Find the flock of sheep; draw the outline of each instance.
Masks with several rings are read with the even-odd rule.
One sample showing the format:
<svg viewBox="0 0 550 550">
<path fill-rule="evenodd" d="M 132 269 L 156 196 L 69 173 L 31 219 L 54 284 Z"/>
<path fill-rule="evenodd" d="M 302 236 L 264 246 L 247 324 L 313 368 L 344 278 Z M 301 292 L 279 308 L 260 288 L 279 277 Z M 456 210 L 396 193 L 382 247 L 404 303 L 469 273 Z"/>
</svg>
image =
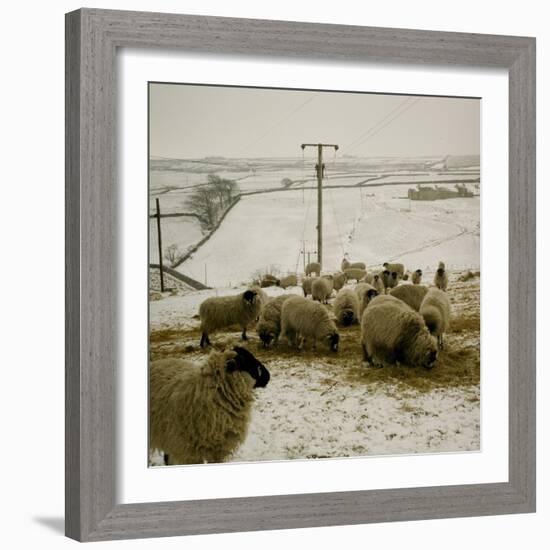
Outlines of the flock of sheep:
<svg viewBox="0 0 550 550">
<path fill-rule="evenodd" d="M 274 285 L 286 288 L 299 284 L 294 274 L 281 279 L 269 275 L 238 295 L 206 298 L 200 305 L 201 335 L 200 343 L 201 349 L 211 344 L 209 335 L 218 330 L 235 326 L 241 327 L 241 340 L 248 340 L 247 329 L 255 323 L 257 333 L 264 347 L 276 346 L 280 337 L 284 337 L 292 348 L 299 350 L 307 345 L 316 350 L 317 343 L 323 343 L 333 352 L 338 352 L 340 337 L 338 326 L 360 325 L 358 344 L 362 349 L 364 361 L 378 367 L 400 364 L 431 369 L 435 366 L 450 319 L 450 303 L 446 293 L 449 279 L 442 261 L 435 274 L 433 287 L 421 285 L 423 274 L 420 268 L 409 274 L 401 263 L 383 263 L 383 270 L 367 272 L 364 262 L 351 263 L 345 258 L 338 273 L 322 274 L 319 263 L 310 263 L 306 268 L 302 283 L 303 296 L 290 293 L 271 298 L 260 288 Z M 150 446 L 164 451 L 166 464 L 192 464 L 207 462 L 221 462 L 228 458 L 246 438 L 255 388 L 267 386 L 270 376 L 269 371 L 251 352 L 237 345 L 232 351 L 211 351 L 203 364 L 181 359 L 165 359 L 152 362 L 150 373 Z M 331 311 L 326 305 L 336 291 Z"/>
</svg>

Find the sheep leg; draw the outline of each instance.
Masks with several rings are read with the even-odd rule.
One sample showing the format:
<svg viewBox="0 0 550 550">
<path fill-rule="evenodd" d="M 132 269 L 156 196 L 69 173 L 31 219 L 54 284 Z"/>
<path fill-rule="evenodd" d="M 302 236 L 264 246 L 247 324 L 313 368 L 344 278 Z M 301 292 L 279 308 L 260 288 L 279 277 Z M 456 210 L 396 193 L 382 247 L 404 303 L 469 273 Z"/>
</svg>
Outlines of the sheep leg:
<svg viewBox="0 0 550 550">
<path fill-rule="evenodd" d="M 442 350 L 444 349 L 444 345 L 443 336 L 441 333 L 438 337 L 438 339 L 439 349 Z"/>
<path fill-rule="evenodd" d="M 371 358 L 368 352 L 366 345 L 363 343 L 362 342 L 363 357 L 364 361 L 368 363 L 372 362 L 371 361 Z"/>
<path fill-rule="evenodd" d="M 211 345 L 208 335 L 206 332 L 202 332 L 200 344 L 200 347 L 203 348 L 207 345 Z"/>
<path fill-rule="evenodd" d="M 247 341 L 248 339 L 248 338 L 246 334 L 246 327 L 243 327 L 243 329 L 242 333 L 241 338 L 243 341 Z"/>
<path fill-rule="evenodd" d="M 170 459 L 168 454 L 166 453 L 164 453 L 164 464 L 166 465 L 170 465 Z"/>
</svg>

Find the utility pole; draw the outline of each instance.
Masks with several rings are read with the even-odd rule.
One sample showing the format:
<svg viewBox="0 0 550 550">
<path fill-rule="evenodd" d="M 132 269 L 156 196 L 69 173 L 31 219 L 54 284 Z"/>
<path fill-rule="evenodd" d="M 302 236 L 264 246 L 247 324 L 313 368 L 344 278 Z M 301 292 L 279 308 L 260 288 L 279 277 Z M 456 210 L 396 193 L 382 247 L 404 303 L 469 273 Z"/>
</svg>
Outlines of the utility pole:
<svg viewBox="0 0 550 550">
<path fill-rule="evenodd" d="M 336 144 L 326 144 L 320 143 L 316 144 L 306 143 L 301 145 L 302 151 L 307 147 L 317 147 L 318 153 L 318 160 L 316 168 L 318 187 L 318 208 L 317 231 L 317 260 L 322 269 L 322 246 L 323 242 L 322 233 L 322 181 L 324 174 L 324 167 L 322 154 L 323 152 L 323 148 L 327 147 L 334 148 L 336 152 L 340 147 Z"/>
<path fill-rule="evenodd" d="M 159 258 L 160 280 L 161 292 L 164 292 L 163 262 L 162 246 L 161 235 L 161 218 L 160 211 L 159 198 L 156 198 L 156 216 L 157 220 L 158 242 Z"/>
</svg>

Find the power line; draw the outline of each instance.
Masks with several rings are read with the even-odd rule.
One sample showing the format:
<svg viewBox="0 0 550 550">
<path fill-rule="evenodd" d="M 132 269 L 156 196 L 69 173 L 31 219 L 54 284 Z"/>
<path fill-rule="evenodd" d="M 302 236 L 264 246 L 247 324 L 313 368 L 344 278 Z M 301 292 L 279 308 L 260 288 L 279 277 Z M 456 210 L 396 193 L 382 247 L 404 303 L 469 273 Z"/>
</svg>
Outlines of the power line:
<svg viewBox="0 0 550 550">
<path fill-rule="evenodd" d="M 411 97 L 406 97 L 405 100 L 400 103 L 389 112 L 380 119 L 373 125 L 371 126 L 358 137 L 354 139 L 351 143 L 344 147 L 346 150 L 353 147 L 359 142 L 374 129 L 397 111 L 402 108 L 405 104 L 411 100 Z"/>
<path fill-rule="evenodd" d="M 278 121 L 273 125 L 265 131 L 265 132 L 252 142 L 246 146 L 246 149 L 249 149 L 255 145 L 264 138 L 276 128 L 281 125 L 312 101 L 313 101 L 318 94 L 314 94 L 311 96 L 295 108 L 283 118 Z"/>
<path fill-rule="evenodd" d="M 402 109 L 394 114 L 394 116 L 385 121 L 380 127 L 378 124 L 370 130 L 372 131 L 366 135 L 362 140 L 354 145 L 348 149 L 348 152 L 355 149 L 359 146 L 362 145 L 375 136 L 379 133 L 394 121 L 419 102 L 423 98 L 417 98 L 407 105 Z"/>
</svg>

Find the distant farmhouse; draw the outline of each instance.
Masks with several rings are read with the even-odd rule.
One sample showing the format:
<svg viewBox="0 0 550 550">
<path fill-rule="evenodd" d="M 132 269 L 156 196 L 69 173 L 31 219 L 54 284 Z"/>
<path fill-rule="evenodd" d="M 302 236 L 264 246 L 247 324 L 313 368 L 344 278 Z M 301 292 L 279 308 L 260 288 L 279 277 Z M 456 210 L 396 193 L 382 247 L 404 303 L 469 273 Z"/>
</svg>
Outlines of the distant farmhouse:
<svg viewBox="0 0 550 550">
<path fill-rule="evenodd" d="M 416 189 L 412 188 L 408 189 L 408 198 L 412 200 L 420 200 L 429 201 L 454 198 L 471 198 L 475 195 L 472 191 L 468 190 L 464 184 L 455 184 L 455 190 L 446 187 L 434 186 L 435 187 L 418 185 Z"/>
</svg>

